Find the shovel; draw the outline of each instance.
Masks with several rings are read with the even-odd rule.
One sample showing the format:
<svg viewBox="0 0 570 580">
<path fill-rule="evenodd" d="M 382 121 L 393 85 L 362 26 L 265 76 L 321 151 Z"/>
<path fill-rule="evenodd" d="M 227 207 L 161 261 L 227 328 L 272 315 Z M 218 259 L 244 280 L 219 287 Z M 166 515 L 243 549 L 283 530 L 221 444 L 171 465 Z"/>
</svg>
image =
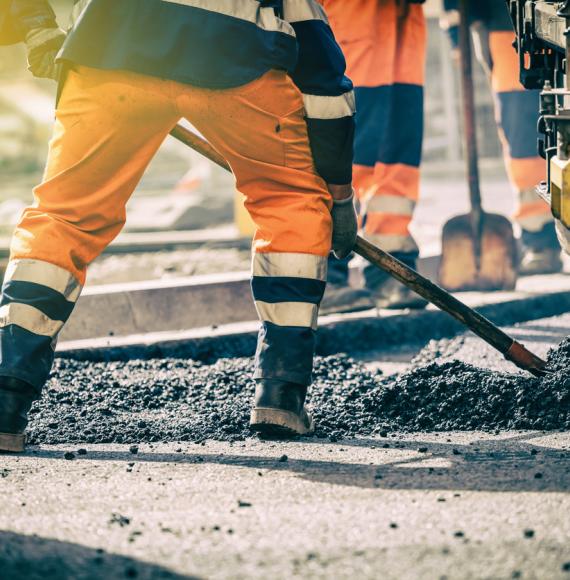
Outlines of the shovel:
<svg viewBox="0 0 570 580">
<path fill-rule="evenodd" d="M 511 222 L 502 215 L 483 212 L 479 182 L 478 157 L 477 149 L 471 47 L 467 11 L 468 0 L 460 0 L 460 30 L 461 78 L 464 124 L 464 138 L 471 209 L 469 214 L 456 216 L 444 224 L 442 235 L 442 256 L 439 271 L 439 282 L 445 288 L 452 291 L 481 290 L 486 291 L 515 289 L 517 277 L 517 247 Z"/>
<path fill-rule="evenodd" d="M 484 317 L 435 284 L 389 254 L 358 236 L 354 251 L 358 254 L 442 310 L 449 314 L 501 353 L 508 361 L 538 377 L 543 376 L 547 373 L 546 362 L 520 344 Z M 231 171 L 230 166 L 222 155 L 204 139 L 181 125 L 177 125 L 171 132 L 172 136 L 226 170 Z"/>
</svg>

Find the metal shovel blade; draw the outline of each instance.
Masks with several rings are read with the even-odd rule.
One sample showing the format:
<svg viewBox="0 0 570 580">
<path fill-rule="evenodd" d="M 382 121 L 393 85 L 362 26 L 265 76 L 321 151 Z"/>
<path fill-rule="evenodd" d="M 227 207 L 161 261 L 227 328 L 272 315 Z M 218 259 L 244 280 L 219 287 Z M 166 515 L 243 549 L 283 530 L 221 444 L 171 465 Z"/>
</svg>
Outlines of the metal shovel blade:
<svg viewBox="0 0 570 580">
<path fill-rule="evenodd" d="M 462 215 L 454 217 L 445 224 L 442 234 L 442 256 L 439 271 L 439 281 L 442 286 L 451 291 L 459 291 L 478 290 L 482 291 L 511 290 L 515 288 L 518 269 L 518 252 L 511 222 L 506 217 L 497 214 L 483 213 L 481 217 L 480 236 L 478 244 L 474 234 L 471 215 Z"/>
</svg>

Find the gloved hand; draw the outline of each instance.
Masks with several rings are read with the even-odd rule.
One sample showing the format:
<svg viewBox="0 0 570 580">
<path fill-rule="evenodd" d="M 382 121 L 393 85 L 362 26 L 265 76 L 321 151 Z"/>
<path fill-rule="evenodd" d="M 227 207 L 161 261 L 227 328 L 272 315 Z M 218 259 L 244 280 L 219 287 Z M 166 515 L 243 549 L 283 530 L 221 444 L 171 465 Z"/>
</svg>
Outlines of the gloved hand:
<svg viewBox="0 0 570 580">
<path fill-rule="evenodd" d="M 58 79 L 60 66 L 55 63 L 56 56 L 64 42 L 66 35 L 64 31 L 58 28 L 34 28 L 26 35 L 25 42 L 27 46 L 28 56 L 28 68 L 35 77 L 43 78 Z"/>
<path fill-rule="evenodd" d="M 358 219 L 354 201 L 354 191 L 349 197 L 342 199 L 333 199 L 333 206 L 331 212 L 333 224 L 332 249 L 335 256 L 339 259 L 346 258 L 352 251 L 356 242 L 358 227 Z"/>
</svg>

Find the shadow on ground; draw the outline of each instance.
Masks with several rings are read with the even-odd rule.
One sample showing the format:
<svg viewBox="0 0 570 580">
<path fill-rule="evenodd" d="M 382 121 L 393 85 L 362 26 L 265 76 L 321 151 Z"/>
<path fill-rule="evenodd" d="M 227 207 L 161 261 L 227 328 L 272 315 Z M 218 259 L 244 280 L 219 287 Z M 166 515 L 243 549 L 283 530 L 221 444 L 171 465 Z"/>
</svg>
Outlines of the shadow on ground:
<svg viewBox="0 0 570 580">
<path fill-rule="evenodd" d="M 346 451 L 346 461 L 302 459 L 279 461 L 279 457 L 219 454 L 211 454 L 206 451 L 192 453 L 138 453 L 135 457 L 127 451 L 105 451 L 91 450 L 85 455 L 77 456 L 75 461 L 112 461 L 193 464 L 215 464 L 260 470 L 289 471 L 308 481 L 362 488 L 416 490 L 491 491 L 518 492 L 570 492 L 570 452 L 544 445 L 542 441 L 533 441 L 545 437 L 542 433 L 530 434 L 526 433 L 502 439 L 474 441 L 470 444 L 463 444 L 450 440 L 438 442 L 417 440 L 369 439 L 344 440 L 335 444 L 321 440 L 305 441 L 301 444 L 329 447 L 338 456 L 338 451 Z M 349 446 L 371 449 L 379 454 L 377 463 L 351 463 Z M 37 458 L 64 459 L 63 451 L 40 448 L 32 451 Z"/>
<path fill-rule="evenodd" d="M 110 554 L 101 550 L 95 550 L 81 545 L 33 536 L 26 536 L 0 530 L 0 579 L 8 580 L 109 580 L 135 578 L 139 580 L 199 580 L 191 577 L 178 575 L 162 567 L 142 562 L 131 558 Z"/>
</svg>

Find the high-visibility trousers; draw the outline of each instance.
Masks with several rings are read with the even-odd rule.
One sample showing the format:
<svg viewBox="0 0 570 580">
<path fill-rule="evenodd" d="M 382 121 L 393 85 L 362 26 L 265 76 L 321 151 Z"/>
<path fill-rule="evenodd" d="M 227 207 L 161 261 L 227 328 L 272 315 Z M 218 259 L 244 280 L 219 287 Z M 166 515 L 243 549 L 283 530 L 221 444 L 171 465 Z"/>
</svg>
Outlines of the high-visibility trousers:
<svg viewBox="0 0 570 580">
<path fill-rule="evenodd" d="M 512 30 L 490 30 L 488 36 L 488 48 L 491 82 L 496 104 L 496 114 L 506 167 L 512 187 L 518 196 L 518 207 L 515 217 L 524 232 L 539 232 L 548 224 L 554 222 L 549 207 L 535 192 L 535 186 L 546 178 L 546 162 L 537 155 L 537 123 L 539 111 L 539 90 L 525 90 L 519 80 L 519 67 L 518 56 L 513 48 L 514 34 Z"/>
<path fill-rule="evenodd" d="M 361 203 L 362 219 L 365 237 L 390 252 L 417 255 L 418 249 L 409 229 L 419 192 L 420 167 L 423 133 L 423 110 L 426 49 L 426 25 L 422 6 L 412 3 L 406 11 L 397 0 L 322 0 L 337 40 L 343 49 L 347 62 L 347 74 L 355 83 L 356 105 L 356 123 L 354 185 Z"/>
<path fill-rule="evenodd" d="M 327 260 L 331 245 L 331 197 L 323 180 L 316 174 L 309 144 L 302 95 L 284 71 L 271 71 L 248 85 L 228 90 L 207 90 L 136 74 L 80 68 L 71 71 L 59 103 L 43 182 L 34 190 L 35 202 L 25 210 L 13 236 L 10 262 L 5 278 L 0 305 L 0 376 L 16 377 L 40 389 L 49 375 L 57 337 L 77 301 L 86 277 L 86 269 L 120 231 L 125 221 L 125 206 L 144 171 L 167 134 L 182 117 L 187 118 L 229 162 L 257 229 L 253 245 L 252 291 L 262 324 L 258 344 L 256 378 L 272 378 L 303 384 L 310 384 L 318 309 L 325 287 Z"/>
</svg>

